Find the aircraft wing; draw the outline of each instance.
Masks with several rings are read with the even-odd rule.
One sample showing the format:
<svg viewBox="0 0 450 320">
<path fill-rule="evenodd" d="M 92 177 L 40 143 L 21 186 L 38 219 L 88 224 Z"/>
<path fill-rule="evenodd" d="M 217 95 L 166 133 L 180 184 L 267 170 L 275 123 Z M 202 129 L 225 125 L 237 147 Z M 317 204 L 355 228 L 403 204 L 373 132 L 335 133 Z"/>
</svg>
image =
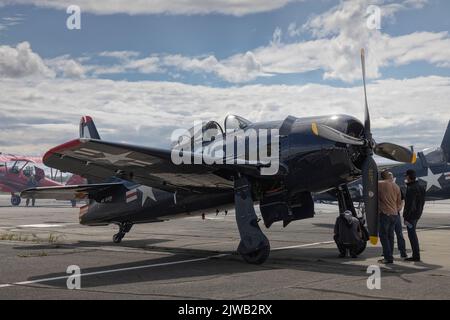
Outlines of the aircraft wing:
<svg viewBox="0 0 450 320">
<path fill-rule="evenodd" d="M 0 162 L 5 162 L 24 161 L 34 163 L 38 163 L 36 164 L 42 163 L 42 158 L 38 157 L 17 156 L 16 155 L 4 154 L 0 153 Z"/>
<path fill-rule="evenodd" d="M 257 165 L 248 164 L 236 165 L 224 165 L 184 164 L 176 165 L 171 161 L 171 150 L 166 150 L 105 141 L 101 140 L 80 138 L 56 147 L 48 151 L 44 157 L 44 164 L 62 171 L 71 172 L 93 180 L 105 179 L 114 176 L 145 185 L 168 191 L 187 190 L 201 192 L 213 189 L 229 189 L 233 187 L 233 182 L 227 175 L 227 170 L 246 172 L 250 174 L 259 174 L 259 169 Z"/>
<path fill-rule="evenodd" d="M 89 184 L 81 185 L 59 186 L 43 187 L 39 187 L 27 189 L 21 192 L 20 196 L 24 198 L 46 199 L 65 200 L 77 200 L 101 198 L 102 195 L 109 194 L 115 191 L 115 190 L 123 187 L 123 182 L 115 182 L 113 183 Z"/>
</svg>

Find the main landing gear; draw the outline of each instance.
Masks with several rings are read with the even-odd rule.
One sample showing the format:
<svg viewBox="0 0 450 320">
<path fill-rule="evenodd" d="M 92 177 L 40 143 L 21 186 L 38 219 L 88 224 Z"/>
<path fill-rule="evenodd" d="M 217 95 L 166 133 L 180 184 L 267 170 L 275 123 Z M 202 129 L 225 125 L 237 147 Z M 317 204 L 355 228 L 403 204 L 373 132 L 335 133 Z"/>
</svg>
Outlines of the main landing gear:
<svg viewBox="0 0 450 320">
<path fill-rule="evenodd" d="M 120 223 L 118 224 L 119 228 L 119 232 L 113 236 L 113 242 L 116 243 L 120 243 L 125 235 L 130 231 L 133 225 L 132 223 L 124 222 L 125 223 Z"/>
<path fill-rule="evenodd" d="M 19 206 L 21 202 L 21 200 L 20 196 L 13 194 L 11 196 L 11 204 L 14 206 Z"/>
<path fill-rule="evenodd" d="M 250 183 L 246 177 L 242 176 L 237 178 L 234 182 L 234 195 L 236 215 L 236 220 L 241 239 L 240 243 L 237 250 L 246 262 L 252 264 L 262 264 L 268 258 L 270 251 L 270 245 L 268 240 L 259 227 L 257 217 L 254 209 Z"/>
<path fill-rule="evenodd" d="M 362 244 L 355 253 L 359 256 L 365 250 L 367 246 L 367 242 L 369 239 L 369 234 L 367 229 L 365 226 L 365 216 L 358 217 L 356 210 L 347 185 L 343 184 L 337 188 L 337 197 L 339 205 L 339 209 L 340 213 L 342 213 L 348 210 L 348 211 L 352 212 L 352 215 L 357 218 L 360 222 L 361 226 L 363 243 Z"/>
</svg>

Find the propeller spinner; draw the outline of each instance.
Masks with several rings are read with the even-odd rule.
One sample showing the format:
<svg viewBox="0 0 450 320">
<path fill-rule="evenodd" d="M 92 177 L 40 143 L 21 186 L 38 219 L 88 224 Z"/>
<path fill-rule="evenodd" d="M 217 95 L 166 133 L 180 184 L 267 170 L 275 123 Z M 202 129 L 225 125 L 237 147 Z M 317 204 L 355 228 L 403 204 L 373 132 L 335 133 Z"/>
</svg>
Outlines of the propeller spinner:
<svg viewBox="0 0 450 320">
<path fill-rule="evenodd" d="M 378 170 L 377 165 L 373 158 L 373 153 L 388 159 L 408 163 L 415 163 L 417 158 L 414 151 L 392 143 L 383 143 L 377 144 L 372 137 L 370 116 L 367 99 L 366 82 L 365 57 L 365 51 L 361 48 L 361 54 L 362 74 L 364 91 L 365 105 L 364 134 L 364 138 L 356 138 L 323 124 L 313 123 L 312 128 L 313 133 L 318 136 L 332 141 L 360 147 L 365 149 L 366 158 L 363 160 L 362 169 L 363 195 L 366 211 L 367 225 L 370 237 L 370 242 L 375 245 L 378 241 Z"/>
</svg>

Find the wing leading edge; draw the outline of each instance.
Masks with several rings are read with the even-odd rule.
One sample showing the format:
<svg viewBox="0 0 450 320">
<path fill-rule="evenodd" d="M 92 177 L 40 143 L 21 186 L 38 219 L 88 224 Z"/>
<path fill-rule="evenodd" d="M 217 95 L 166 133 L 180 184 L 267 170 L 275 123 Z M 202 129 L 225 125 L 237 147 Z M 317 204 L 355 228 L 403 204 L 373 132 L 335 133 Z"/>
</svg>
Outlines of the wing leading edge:
<svg viewBox="0 0 450 320">
<path fill-rule="evenodd" d="M 67 172 L 71 172 L 96 181 L 103 180 L 115 176 L 138 183 L 168 191 L 186 190 L 197 191 L 208 189 L 231 189 L 234 183 L 222 175 L 218 175 L 219 168 L 202 164 L 175 165 L 171 160 L 171 151 L 161 149 L 136 146 L 128 144 L 107 142 L 108 141 L 81 138 L 73 140 L 49 150 L 44 156 L 43 160 L 45 165 Z M 248 170 L 255 170 L 251 166 Z"/>
</svg>

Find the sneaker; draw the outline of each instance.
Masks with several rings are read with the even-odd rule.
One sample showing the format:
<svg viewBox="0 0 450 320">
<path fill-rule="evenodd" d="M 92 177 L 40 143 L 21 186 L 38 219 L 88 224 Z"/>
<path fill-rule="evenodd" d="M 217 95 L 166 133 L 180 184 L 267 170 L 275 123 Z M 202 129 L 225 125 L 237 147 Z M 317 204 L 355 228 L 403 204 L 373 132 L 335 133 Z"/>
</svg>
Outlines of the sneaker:
<svg viewBox="0 0 450 320">
<path fill-rule="evenodd" d="M 401 254 L 401 258 L 405 259 L 409 257 L 408 256 L 405 252 L 405 254 Z"/>
<path fill-rule="evenodd" d="M 378 259 L 378 263 L 385 264 L 393 264 L 393 260 L 380 259 L 379 261 Z"/>
<path fill-rule="evenodd" d="M 346 254 L 342 254 L 342 253 L 337 256 L 340 258 L 345 258 L 346 256 Z"/>
</svg>

